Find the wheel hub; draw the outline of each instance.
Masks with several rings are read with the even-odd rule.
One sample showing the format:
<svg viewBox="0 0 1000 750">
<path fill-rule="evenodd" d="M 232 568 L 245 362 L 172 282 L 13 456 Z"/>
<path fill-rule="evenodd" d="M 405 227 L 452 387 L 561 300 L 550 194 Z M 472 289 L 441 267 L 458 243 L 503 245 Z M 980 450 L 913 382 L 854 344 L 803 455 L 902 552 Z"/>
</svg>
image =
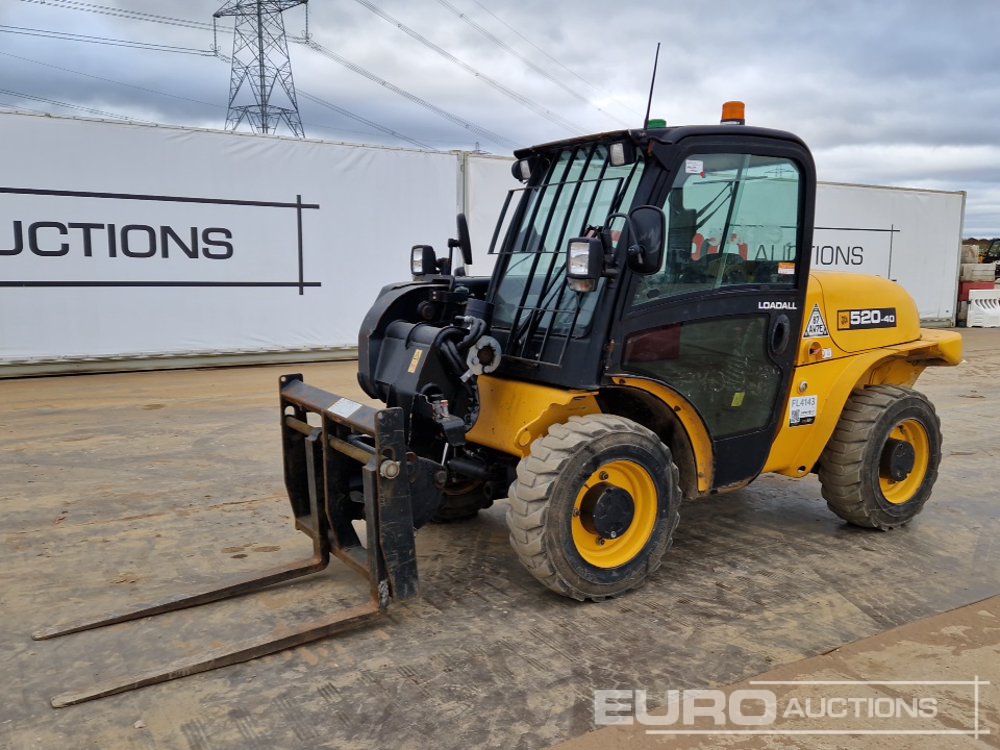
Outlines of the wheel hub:
<svg viewBox="0 0 1000 750">
<path fill-rule="evenodd" d="M 886 443 L 881 454 L 880 467 L 882 474 L 895 482 L 902 482 L 914 469 L 916 457 L 915 449 L 911 443 L 893 438 L 889 438 Z"/>
<path fill-rule="evenodd" d="M 626 532 L 631 525 L 635 514 L 635 504 L 632 495 L 625 489 L 602 483 L 591 488 L 584 497 L 580 507 L 580 521 L 586 530 L 602 539 L 616 539 Z"/>
</svg>

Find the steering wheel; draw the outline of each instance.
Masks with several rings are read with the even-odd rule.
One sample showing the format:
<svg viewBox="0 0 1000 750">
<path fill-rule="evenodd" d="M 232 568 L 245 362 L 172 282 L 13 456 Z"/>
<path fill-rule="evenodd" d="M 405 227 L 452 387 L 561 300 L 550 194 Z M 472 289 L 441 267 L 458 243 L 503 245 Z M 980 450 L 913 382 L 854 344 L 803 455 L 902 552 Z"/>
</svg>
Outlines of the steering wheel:
<svg viewBox="0 0 1000 750">
<path fill-rule="evenodd" d="M 748 281 L 746 262 L 744 258 L 738 253 L 722 253 L 712 257 L 714 261 L 711 275 L 714 277 L 718 276 L 719 269 L 717 264 L 722 264 L 722 271 L 721 278 L 723 283 L 742 283 Z"/>
</svg>

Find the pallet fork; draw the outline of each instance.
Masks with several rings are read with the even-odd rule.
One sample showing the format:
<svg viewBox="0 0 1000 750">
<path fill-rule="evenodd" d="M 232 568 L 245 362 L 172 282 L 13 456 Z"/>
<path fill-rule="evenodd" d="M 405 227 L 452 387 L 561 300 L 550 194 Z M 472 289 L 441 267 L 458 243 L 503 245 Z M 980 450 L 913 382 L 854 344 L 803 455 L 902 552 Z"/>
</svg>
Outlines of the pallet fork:
<svg viewBox="0 0 1000 750">
<path fill-rule="evenodd" d="M 402 408 L 375 409 L 306 385 L 298 373 L 280 377 L 281 427 L 285 483 L 298 528 L 313 540 L 313 556 L 307 560 L 240 578 L 212 590 L 171 597 L 94 620 L 60 624 L 34 633 L 34 640 L 44 640 L 235 597 L 326 569 L 332 554 L 368 580 L 370 597 L 365 603 L 298 626 L 279 626 L 263 637 L 252 639 L 200 656 L 175 661 L 157 669 L 104 682 L 82 691 L 64 693 L 51 698 L 52 707 L 63 707 L 250 660 L 356 628 L 382 617 L 391 600 L 403 601 L 417 596 L 418 580 L 415 554 L 413 503 L 415 496 L 433 496 L 442 480 L 436 464 L 407 452 Z M 366 542 L 363 546 L 351 521 L 365 519 Z"/>
</svg>

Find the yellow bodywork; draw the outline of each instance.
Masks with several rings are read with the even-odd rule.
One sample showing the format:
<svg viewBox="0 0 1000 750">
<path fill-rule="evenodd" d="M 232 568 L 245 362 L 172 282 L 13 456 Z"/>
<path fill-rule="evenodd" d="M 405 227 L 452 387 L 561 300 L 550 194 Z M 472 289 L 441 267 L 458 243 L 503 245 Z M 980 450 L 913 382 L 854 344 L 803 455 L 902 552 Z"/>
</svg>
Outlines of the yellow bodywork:
<svg viewBox="0 0 1000 750">
<path fill-rule="evenodd" d="M 567 390 L 536 384 L 500 379 L 484 374 L 478 380 L 480 403 L 480 415 L 466 437 L 471 442 L 517 456 L 528 456 L 532 442 L 537 438 L 545 435 L 550 425 L 567 421 L 571 416 L 600 413 L 595 391 Z"/>
<path fill-rule="evenodd" d="M 890 384 L 912 386 L 927 365 L 957 365 L 962 359 L 962 340 L 958 333 L 920 328 L 917 308 L 909 294 L 895 283 L 876 277 L 830 272 L 814 272 L 810 277 L 803 314 L 803 328 L 795 343 L 798 349 L 789 398 L 763 471 L 801 477 L 812 471 L 835 428 L 850 392 L 869 385 Z M 571 416 L 600 413 L 599 391 L 569 390 L 483 375 L 479 377 L 480 417 L 467 435 L 468 441 L 519 457 L 528 456 L 532 442 L 545 434 L 551 425 L 567 421 Z M 697 488 L 700 495 L 712 489 L 714 459 L 711 438 L 697 410 L 678 392 L 650 378 L 615 375 L 612 386 L 646 392 L 668 407 L 683 427 L 692 449 Z M 814 421 L 791 426 L 792 399 L 814 396 L 818 399 Z M 894 316 L 890 326 L 883 318 L 870 325 L 875 311 Z M 817 310 L 822 322 L 816 325 Z"/>
<path fill-rule="evenodd" d="M 763 471 L 797 477 L 809 474 L 832 435 L 848 397 L 853 390 L 870 385 L 887 384 L 911 386 L 928 365 L 957 365 L 962 359 L 962 340 L 958 333 L 920 328 L 917 308 L 909 294 L 897 284 L 877 277 L 831 272 L 814 272 L 810 276 L 803 316 L 803 335 L 816 308 L 820 310 L 828 336 L 799 336 L 799 347 L 789 401 Z M 850 310 L 895 309 L 895 326 L 850 329 Z M 818 399 L 815 422 L 790 426 L 791 397 L 814 396 Z"/>
<path fill-rule="evenodd" d="M 683 426 L 692 447 L 698 489 L 700 493 L 707 493 L 711 488 L 713 469 L 713 451 L 711 439 L 705 424 L 695 408 L 678 392 L 663 384 L 651 379 L 631 376 L 627 377 L 616 376 L 613 380 L 615 384 L 643 391 L 652 395 L 670 407 Z"/>
</svg>

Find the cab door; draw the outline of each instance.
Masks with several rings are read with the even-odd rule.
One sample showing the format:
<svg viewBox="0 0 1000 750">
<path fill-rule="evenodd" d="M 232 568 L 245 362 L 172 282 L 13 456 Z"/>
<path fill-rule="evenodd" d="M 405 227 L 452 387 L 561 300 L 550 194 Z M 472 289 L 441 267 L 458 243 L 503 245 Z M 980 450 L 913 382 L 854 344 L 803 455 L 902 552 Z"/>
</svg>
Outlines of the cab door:
<svg viewBox="0 0 1000 750">
<path fill-rule="evenodd" d="M 666 245 L 660 270 L 649 276 L 634 275 L 623 289 L 615 348 L 608 372 L 661 381 L 684 397 L 698 411 L 714 444 L 713 489 L 752 480 L 763 469 L 773 439 L 786 415 L 792 375 L 801 330 L 811 235 L 815 179 L 811 159 L 804 147 L 790 144 L 737 148 L 706 145 L 680 150 L 672 158 L 665 194 L 657 197 L 667 217 Z M 816 415 L 807 406 L 796 415 L 802 425 Z"/>
</svg>

